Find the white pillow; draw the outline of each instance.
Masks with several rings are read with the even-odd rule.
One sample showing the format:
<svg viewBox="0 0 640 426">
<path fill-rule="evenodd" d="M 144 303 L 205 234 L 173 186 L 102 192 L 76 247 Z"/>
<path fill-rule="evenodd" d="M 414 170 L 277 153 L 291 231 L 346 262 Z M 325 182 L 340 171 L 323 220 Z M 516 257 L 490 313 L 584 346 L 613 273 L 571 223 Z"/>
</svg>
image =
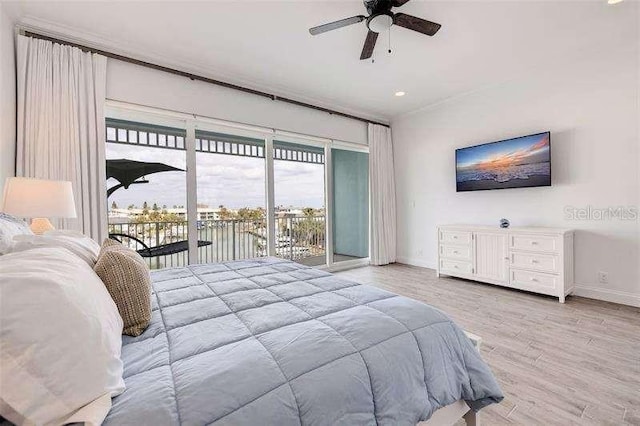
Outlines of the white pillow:
<svg viewBox="0 0 640 426">
<path fill-rule="evenodd" d="M 80 240 L 78 242 L 90 251 L 97 258 L 101 249 L 100 244 L 88 236 L 78 231 L 72 230 L 53 230 L 43 233 L 44 236 L 60 238 Z"/>
<path fill-rule="evenodd" d="M 23 251 L 38 248 L 50 247 L 55 248 L 65 248 L 86 262 L 92 269 L 95 265 L 101 247 L 92 239 L 82 234 L 75 231 L 50 231 L 40 235 L 18 235 L 13 237 L 13 244 L 9 252 Z"/>
<path fill-rule="evenodd" d="M 0 255 L 10 252 L 12 248 L 13 240 L 14 236 L 19 235 L 33 235 L 33 234 L 28 225 L 20 219 L 5 213 L 0 212 Z"/>
<path fill-rule="evenodd" d="M 77 415 L 87 411 L 87 407 L 109 400 L 124 391 L 123 366 L 120 357 L 123 322 L 114 303 L 101 280 L 87 264 L 67 250 L 59 248 L 39 248 L 31 250 L 12 253 L 0 257 L 0 333 L 1 339 L 0 364 L 0 415 L 17 424 L 60 424 L 71 418 L 78 422 Z"/>
</svg>

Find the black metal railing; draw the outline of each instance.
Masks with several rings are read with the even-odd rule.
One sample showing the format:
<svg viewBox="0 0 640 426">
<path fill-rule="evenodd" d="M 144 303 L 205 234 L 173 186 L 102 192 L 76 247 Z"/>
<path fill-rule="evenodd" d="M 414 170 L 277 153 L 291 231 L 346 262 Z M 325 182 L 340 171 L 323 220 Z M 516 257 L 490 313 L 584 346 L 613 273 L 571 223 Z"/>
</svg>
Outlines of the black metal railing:
<svg viewBox="0 0 640 426">
<path fill-rule="evenodd" d="M 276 218 L 275 256 L 296 261 L 306 258 L 325 255 L 325 216 L 285 216 L 285 217 Z"/>
<path fill-rule="evenodd" d="M 197 240 L 212 243 L 198 248 L 198 263 L 222 262 L 267 256 L 268 250 L 266 219 L 217 219 L 215 220 L 199 220 L 197 226 Z M 325 216 L 279 216 L 275 221 L 275 256 L 297 261 L 312 257 L 325 257 Z M 134 221 L 123 223 L 109 223 L 109 233 L 129 235 L 144 242 L 149 247 L 153 247 L 189 239 L 187 221 L 157 222 L 141 222 Z M 188 251 L 185 251 L 164 256 L 145 258 L 151 269 L 184 266 L 189 263 Z M 144 248 L 138 241 L 124 237 L 119 237 L 122 243 L 135 250 L 140 250 Z"/>
</svg>

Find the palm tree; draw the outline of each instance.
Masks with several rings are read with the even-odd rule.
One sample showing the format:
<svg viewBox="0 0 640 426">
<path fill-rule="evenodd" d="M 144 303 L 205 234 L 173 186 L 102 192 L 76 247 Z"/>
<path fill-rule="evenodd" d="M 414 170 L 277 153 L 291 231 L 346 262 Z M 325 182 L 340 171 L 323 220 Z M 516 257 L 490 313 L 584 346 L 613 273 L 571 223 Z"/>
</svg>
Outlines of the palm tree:
<svg viewBox="0 0 640 426">
<path fill-rule="evenodd" d="M 233 219 L 234 215 L 233 212 L 232 212 L 223 205 L 220 205 L 218 215 L 221 220 L 228 220 Z"/>
<path fill-rule="evenodd" d="M 325 230 L 324 221 L 312 215 L 308 215 L 305 210 L 305 217 L 301 220 L 295 222 L 293 233 L 294 237 L 297 242 L 302 243 L 306 246 L 315 246 L 319 245 L 319 242 L 324 240 Z"/>
</svg>

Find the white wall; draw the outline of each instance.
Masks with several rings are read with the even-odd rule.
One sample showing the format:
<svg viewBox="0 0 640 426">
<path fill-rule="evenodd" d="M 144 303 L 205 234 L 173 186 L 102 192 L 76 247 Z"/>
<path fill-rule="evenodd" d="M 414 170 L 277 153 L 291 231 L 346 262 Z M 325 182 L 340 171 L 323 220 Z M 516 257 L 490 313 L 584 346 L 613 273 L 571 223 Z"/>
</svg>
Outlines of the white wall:
<svg viewBox="0 0 640 426">
<path fill-rule="evenodd" d="M 13 20 L 5 10 L 2 2 L 0 2 L 0 189 L 4 184 L 6 177 L 15 176 L 15 150 L 16 128 L 15 65 L 14 38 Z"/>
<path fill-rule="evenodd" d="M 469 94 L 429 108 L 399 117 L 392 121 L 397 189 L 398 217 L 398 248 L 400 261 L 433 268 L 436 263 L 436 226 L 440 224 L 465 223 L 497 225 L 500 218 L 508 218 L 513 226 L 534 225 L 576 228 L 575 250 L 577 294 L 640 306 L 640 220 L 579 221 L 565 219 L 565 206 L 583 207 L 638 206 L 640 191 L 639 162 L 639 83 L 640 71 L 637 39 L 624 46 L 616 46 L 596 54 L 583 52 L 578 60 L 566 59 L 566 63 L 549 63 L 522 78 Z M 551 131 L 552 169 L 553 187 L 455 193 L 454 149 L 458 148 L 547 130 Z M 597 271 L 609 272 L 609 284 L 598 283 Z"/>
<path fill-rule="evenodd" d="M 108 61 L 107 80 L 107 99 L 132 103 L 215 118 L 305 134 L 363 144 L 367 144 L 367 125 L 363 122 L 293 105 L 199 81 L 192 81 L 187 78 L 111 59 Z"/>
</svg>

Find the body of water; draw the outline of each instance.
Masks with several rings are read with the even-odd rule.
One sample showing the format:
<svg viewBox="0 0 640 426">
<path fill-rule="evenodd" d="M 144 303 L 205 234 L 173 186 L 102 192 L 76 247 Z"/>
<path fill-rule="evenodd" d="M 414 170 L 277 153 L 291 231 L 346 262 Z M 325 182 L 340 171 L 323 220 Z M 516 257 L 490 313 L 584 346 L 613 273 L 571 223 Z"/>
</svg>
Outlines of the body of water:
<svg viewBox="0 0 640 426">
<path fill-rule="evenodd" d="M 459 170 L 457 174 L 457 182 L 464 182 L 488 180 L 492 180 L 499 183 L 503 183 L 515 179 L 527 179 L 532 176 L 550 176 L 551 171 L 550 166 L 550 162 L 544 162 L 542 163 L 535 163 L 493 168 L 493 169 L 484 168 L 480 169 Z"/>
</svg>

